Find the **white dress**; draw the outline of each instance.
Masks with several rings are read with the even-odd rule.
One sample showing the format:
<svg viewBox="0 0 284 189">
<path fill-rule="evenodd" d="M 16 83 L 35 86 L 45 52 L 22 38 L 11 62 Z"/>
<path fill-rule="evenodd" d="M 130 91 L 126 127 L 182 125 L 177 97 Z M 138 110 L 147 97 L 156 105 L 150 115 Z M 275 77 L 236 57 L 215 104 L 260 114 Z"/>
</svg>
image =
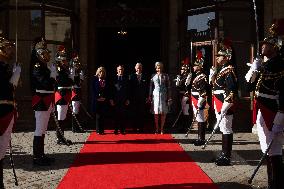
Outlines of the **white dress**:
<svg viewBox="0 0 284 189">
<path fill-rule="evenodd" d="M 153 113 L 156 114 L 166 114 L 168 111 L 168 104 L 167 102 L 169 98 L 170 100 L 169 90 L 170 92 L 170 83 L 168 75 L 163 73 L 164 74 L 156 74 L 152 75 L 150 82 L 150 96 L 152 97 L 153 105 Z"/>
</svg>

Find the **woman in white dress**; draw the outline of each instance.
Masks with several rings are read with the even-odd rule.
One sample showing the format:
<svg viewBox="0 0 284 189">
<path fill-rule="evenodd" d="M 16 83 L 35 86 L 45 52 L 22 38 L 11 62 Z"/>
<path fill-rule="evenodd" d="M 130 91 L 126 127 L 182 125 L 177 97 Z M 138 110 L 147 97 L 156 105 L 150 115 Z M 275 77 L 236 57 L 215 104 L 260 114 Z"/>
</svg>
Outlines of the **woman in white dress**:
<svg viewBox="0 0 284 189">
<path fill-rule="evenodd" d="M 160 119 L 160 129 L 162 135 L 164 132 L 164 127 L 167 111 L 168 113 L 168 106 L 171 101 L 172 101 L 170 93 L 170 82 L 168 74 L 164 73 L 163 72 L 163 65 L 160 61 L 155 63 L 156 74 L 153 74 L 150 81 L 149 100 L 153 102 L 153 110 L 155 121 L 156 135 L 159 131 L 159 117 Z"/>
</svg>

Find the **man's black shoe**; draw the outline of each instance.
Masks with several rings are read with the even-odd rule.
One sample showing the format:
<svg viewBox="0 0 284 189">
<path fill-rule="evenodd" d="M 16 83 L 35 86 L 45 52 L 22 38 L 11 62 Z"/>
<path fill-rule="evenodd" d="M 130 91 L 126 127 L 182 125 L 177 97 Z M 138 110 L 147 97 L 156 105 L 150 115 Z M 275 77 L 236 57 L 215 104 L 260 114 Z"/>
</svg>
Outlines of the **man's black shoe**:
<svg viewBox="0 0 284 189">
<path fill-rule="evenodd" d="M 224 156 L 222 156 L 216 160 L 215 164 L 218 166 L 230 166 L 231 165 L 230 160 L 230 159 Z"/>
<path fill-rule="evenodd" d="M 67 145 L 68 146 L 73 144 L 72 141 L 67 139 L 65 142 L 65 140 L 57 139 L 57 144 L 62 145 Z"/>
<path fill-rule="evenodd" d="M 205 141 L 203 140 L 198 140 L 200 139 L 196 140 L 195 140 L 193 144 L 196 146 L 201 146 L 205 144 Z"/>
</svg>

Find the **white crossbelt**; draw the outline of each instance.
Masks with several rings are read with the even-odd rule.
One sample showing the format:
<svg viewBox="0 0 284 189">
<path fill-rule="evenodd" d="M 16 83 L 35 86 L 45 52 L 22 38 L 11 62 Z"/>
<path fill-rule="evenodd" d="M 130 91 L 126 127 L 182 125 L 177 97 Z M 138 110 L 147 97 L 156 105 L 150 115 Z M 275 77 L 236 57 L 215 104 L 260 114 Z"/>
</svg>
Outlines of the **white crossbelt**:
<svg viewBox="0 0 284 189">
<path fill-rule="evenodd" d="M 224 94 L 226 92 L 223 90 L 215 90 L 214 89 L 213 94 Z"/>
<path fill-rule="evenodd" d="M 191 94 L 195 96 L 199 95 L 199 92 L 192 92 Z"/>
<path fill-rule="evenodd" d="M 270 95 L 262 93 L 256 92 L 255 94 L 257 95 L 255 96 L 262 97 L 270 99 L 278 100 L 279 99 L 279 95 Z"/>
<path fill-rule="evenodd" d="M 54 93 L 54 91 L 40 90 L 36 89 L 36 92 L 39 93 L 43 93 L 50 94 Z"/>
<path fill-rule="evenodd" d="M 80 89 L 82 87 L 77 86 L 73 86 L 73 89 Z"/>
<path fill-rule="evenodd" d="M 58 89 L 72 89 L 72 87 L 58 87 Z"/>
</svg>

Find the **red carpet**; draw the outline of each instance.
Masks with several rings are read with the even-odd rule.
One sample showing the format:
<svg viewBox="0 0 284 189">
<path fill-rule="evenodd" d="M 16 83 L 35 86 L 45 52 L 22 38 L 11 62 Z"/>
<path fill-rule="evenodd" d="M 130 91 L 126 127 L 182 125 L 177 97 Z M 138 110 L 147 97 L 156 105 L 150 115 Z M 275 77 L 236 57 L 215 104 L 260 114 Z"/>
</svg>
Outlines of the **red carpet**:
<svg viewBox="0 0 284 189">
<path fill-rule="evenodd" d="M 115 135 L 108 133 L 105 135 L 98 135 L 92 133 L 73 164 L 59 185 L 57 189 L 110 189 L 117 188 L 138 189 L 157 188 L 172 189 L 186 188 L 195 189 L 216 189 L 218 188 L 204 172 L 190 158 L 169 134 L 162 135 L 146 134 L 137 134 Z"/>
</svg>

